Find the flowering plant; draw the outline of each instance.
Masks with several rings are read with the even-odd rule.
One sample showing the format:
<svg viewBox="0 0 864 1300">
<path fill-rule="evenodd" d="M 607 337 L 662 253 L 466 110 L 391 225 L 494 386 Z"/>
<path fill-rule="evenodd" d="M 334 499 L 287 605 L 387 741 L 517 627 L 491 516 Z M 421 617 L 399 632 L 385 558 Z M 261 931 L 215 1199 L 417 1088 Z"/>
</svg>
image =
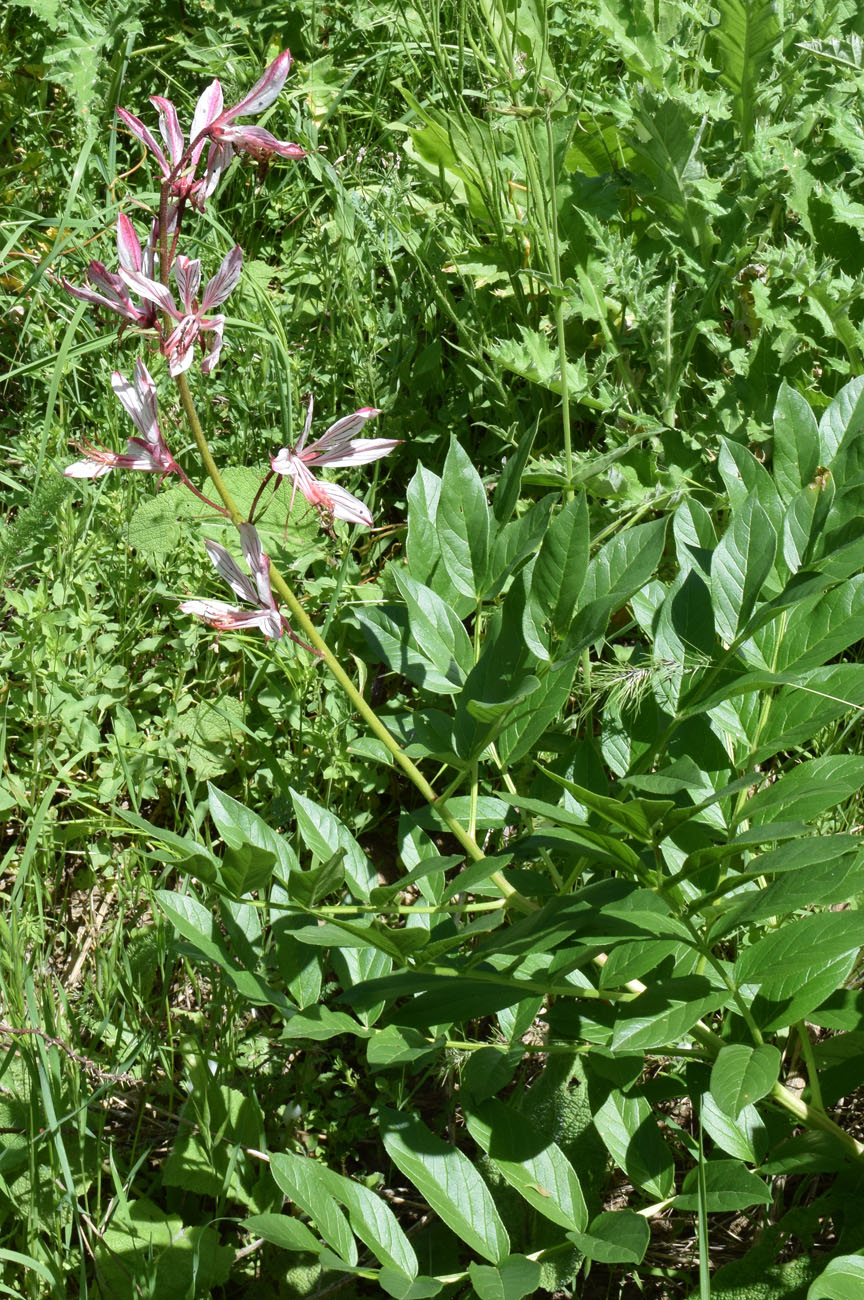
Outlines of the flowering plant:
<svg viewBox="0 0 864 1300">
<path fill-rule="evenodd" d="M 118 117 L 155 160 L 161 178 L 159 210 L 143 247 L 130 219 L 123 212 L 117 217 L 117 272 L 94 260 L 87 270 L 88 287 L 61 281 L 70 295 L 121 317 L 120 336 L 129 327 L 156 338 L 208 474 L 223 502 L 210 502 L 171 453 L 159 424 L 156 384 L 142 358 L 136 358 L 133 383 L 115 371 L 111 386 L 137 429 L 121 453 L 85 440 L 80 446 L 84 456 L 64 470 L 70 478 L 98 478 L 117 468 L 157 473 L 161 480 L 171 475 L 237 525 L 251 582 L 224 547 L 209 539 L 204 545 L 218 573 L 249 609 L 206 598 L 183 601 L 179 609 L 221 630 L 258 627 L 268 640 L 279 640 L 285 632 L 314 654 L 322 651 L 295 636 L 279 611 L 271 583 L 271 565 L 251 518 L 244 521 L 213 462 L 186 377 L 199 343 L 202 353 L 201 374 L 210 375 L 220 360 L 226 318 L 214 311 L 230 296 L 241 276 L 244 255 L 238 245 L 230 250 L 201 292 L 202 260 L 178 251 L 186 211 L 201 213 L 234 155 L 249 154 L 263 169 L 274 158 L 301 159 L 305 151 L 295 143 L 281 141 L 261 127 L 242 124 L 239 119 L 257 116 L 277 100 L 291 67 L 291 55 L 287 50 L 275 59 L 241 101 L 225 109 L 221 84 L 215 79 L 198 100 L 187 139 L 174 104 L 159 94 L 150 98 L 158 113 L 163 148 L 142 120 L 125 108 L 117 108 Z M 318 509 L 327 529 L 336 518 L 371 527 L 373 518 L 367 506 L 341 486 L 315 479 L 309 466 L 346 467 L 384 457 L 398 444 L 395 440 L 354 438 L 367 420 L 381 413 L 367 406 L 333 424 L 316 443 L 304 448 L 313 417 L 310 397 L 305 428 L 296 447 L 284 448 L 275 455 L 261 485 L 276 476 L 289 476 L 305 498 Z M 177 298 L 168 286 L 173 275 Z M 206 148 L 203 173 L 198 170 Z"/>
</svg>

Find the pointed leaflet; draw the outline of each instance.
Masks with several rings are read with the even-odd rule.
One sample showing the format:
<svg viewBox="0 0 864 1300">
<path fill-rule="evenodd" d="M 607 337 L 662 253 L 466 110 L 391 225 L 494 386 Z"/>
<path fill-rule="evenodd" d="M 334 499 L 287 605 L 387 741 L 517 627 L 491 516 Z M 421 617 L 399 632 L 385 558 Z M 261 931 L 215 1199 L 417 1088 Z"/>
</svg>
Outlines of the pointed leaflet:
<svg viewBox="0 0 864 1300">
<path fill-rule="evenodd" d="M 328 1189 L 326 1173 L 313 1158 L 286 1153 L 270 1156 L 270 1170 L 281 1191 L 313 1220 L 325 1242 L 350 1265 L 356 1265 L 358 1256 L 353 1234 L 345 1217 Z"/>
<path fill-rule="evenodd" d="M 364 1185 L 321 1166 L 324 1185 L 334 1198 L 347 1210 L 351 1226 L 356 1234 L 375 1255 L 382 1265 L 391 1267 L 413 1279 L 418 1274 L 418 1262 L 414 1251 L 392 1211 L 384 1200 Z"/>
<path fill-rule="evenodd" d="M 478 1300 L 523 1300 L 524 1296 L 535 1296 L 542 1279 L 541 1267 L 538 1262 L 520 1254 L 511 1256 L 498 1267 L 470 1263 L 468 1273 Z"/>
<path fill-rule="evenodd" d="M 711 1094 L 722 1112 L 735 1119 L 745 1107 L 759 1100 L 770 1092 L 779 1077 L 781 1058 L 779 1050 L 771 1044 L 763 1044 L 755 1048 L 742 1043 L 724 1045 L 711 1069 Z"/>
<path fill-rule="evenodd" d="M 754 1205 L 767 1205 L 771 1203 L 772 1195 L 766 1183 L 737 1160 L 714 1159 L 704 1162 L 704 1172 L 707 1208 L 709 1212 L 723 1213 L 747 1208 Z M 674 1205 L 680 1210 L 699 1211 L 698 1177 L 699 1169 L 692 1169 L 685 1177 L 681 1194 L 675 1198 Z"/>
<path fill-rule="evenodd" d="M 674 1188 L 674 1163 L 672 1155 L 663 1138 L 648 1101 L 643 1096 L 626 1094 L 613 1088 L 603 1103 L 594 1113 L 594 1125 L 612 1158 L 634 1185 L 659 1201 L 668 1197 Z"/>
<path fill-rule="evenodd" d="M 806 1300 L 859 1300 L 864 1292 L 864 1257 L 857 1255 L 845 1255 L 833 1258 L 808 1289 Z"/>
<path fill-rule="evenodd" d="M 816 420 L 806 399 L 784 381 L 780 389 L 774 411 L 772 471 L 775 483 L 783 501 L 788 504 L 797 493 L 811 482 L 819 463 L 819 438 Z"/>
<path fill-rule="evenodd" d="M 529 1204 L 551 1221 L 568 1228 L 583 1229 L 587 1223 L 588 1214 L 578 1177 L 570 1162 L 554 1141 L 539 1132 L 526 1116 L 500 1101 L 490 1100 L 464 1112 L 469 1133 L 490 1158 L 495 1167 Z"/>
<path fill-rule="evenodd" d="M 378 883 L 377 874 L 360 846 L 348 830 L 334 814 L 302 796 L 298 792 L 290 790 L 298 826 L 298 831 L 304 843 L 322 862 L 326 862 L 336 851 L 344 850 L 345 879 L 355 896 L 368 902 L 370 890 Z"/>
<path fill-rule="evenodd" d="M 604 1263 L 640 1264 L 645 1254 L 650 1240 L 650 1229 L 645 1216 L 626 1209 L 619 1211 L 608 1211 L 600 1214 L 592 1221 L 587 1232 L 571 1232 L 567 1235 L 579 1248 L 588 1259 Z"/>
<path fill-rule="evenodd" d="M 764 583 L 772 569 L 777 545 L 776 533 L 767 515 L 752 493 L 740 510 L 735 512 L 723 538 L 716 548 L 712 559 L 710 583 L 717 633 L 730 646 L 751 615 Z"/>
<path fill-rule="evenodd" d="M 472 1163 L 461 1151 L 438 1138 L 419 1119 L 381 1107 L 379 1114 L 384 1146 L 397 1168 L 413 1183 L 444 1222 L 471 1250 L 493 1263 L 502 1263 L 508 1256 L 510 1247 L 509 1238 L 487 1187 Z"/>
<path fill-rule="evenodd" d="M 452 437 L 442 476 L 437 518 L 437 532 L 444 563 L 453 584 L 460 593 L 477 599 L 485 591 L 488 562 L 490 523 L 485 490 L 477 472 L 462 447 Z"/>
<path fill-rule="evenodd" d="M 566 633 L 576 612 L 579 594 L 584 584 L 589 552 L 589 524 L 585 495 L 581 493 L 566 504 L 552 520 L 543 539 L 532 573 L 528 601 L 534 608 L 536 622 L 549 624 L 555 636 L 560 637 Z"/>
</svg>

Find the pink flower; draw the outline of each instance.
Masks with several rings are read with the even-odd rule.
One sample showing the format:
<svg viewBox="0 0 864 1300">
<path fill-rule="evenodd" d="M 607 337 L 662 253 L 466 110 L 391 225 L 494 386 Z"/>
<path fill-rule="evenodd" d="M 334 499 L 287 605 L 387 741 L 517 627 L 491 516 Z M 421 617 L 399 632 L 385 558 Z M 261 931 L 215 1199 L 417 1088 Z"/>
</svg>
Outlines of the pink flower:
<svg viewBox="0 0 864 1300">
<path fill-rule="evenodd" d="M 304 449 L 311 426 L 314 402 L 310 395 L 306 420 L 301 438 L 295 447 L 282 448 L 271 460 L 272 470 L 278 475 L 292 477 L 294 485 L 291 504 L 298 489 L 308 502 L 332 517 L 371 527 L 374 519 L 367 506 L 339 485 L 316 479 L 308 467 L 314 465 L 336 468 L 371 462 L 388 454 L 401 440 L 359 439 L 353 436 L 370 419 L 381 413 L 377 408 L 363 408 L 337 421 L 315 442 Z"/>
<path fill-rule="evenodd" d="M 204 314 L 225 300 L 237 284 L 242 268 L 243 254 L 238 245 L 226 256 L 216 274 L 208 281 L 199 305 L 197 298 L 201 280 L 201 262 L 178 254 L 173 269 L 183 308 L 178 308 L 169 289 L 138 271 L 123 267 L 120 272 L 124 282 L 144 298 L 149 300 L 179 323 L 167 338 L 162 340 L 162 352 L 168 358 L 170 374 L 175 377 L 187 370 L 192 362 L 195 342 L 205 332 L 211 332 L 214 337 L 202 365 L 202 373 L 209 374 L 217 363 L 222 346 L 225 317 L 221 315 L 209 317 Z"/>
<path fill-rule="evenodd" d="M 259 626 L 267 639 L 280 639 L 286 629 L 272 593 L 270 581 L 270 558 L 263 552 L 259 535 L 253 525 L 244 522 L 239 528 L 244 556 L 255 584 L 244 574 L 226 549 L 219 544 L 210 540 L 204 541 L 207 552 L 219 575 L 242 600 L 254 607 L 251 611 L 218 600 L 196 599 L 183 602 L 179 607 L 181 611 L 195 615 L 220 631 Z"/>
<path fill-rule="evenodd" d="M 204 211 L 204 200 L 213 192 L 221 174 L 236 150 L 248 152 L 260 161 L 271 155 L 293 158 L 304 157 L 304 151 L 298 145 L 279 141 L 263 128 L 233 126 L 235 118 L 260 114 L 275 101 L 282 89 L 292 62 L 290 52 L 285 51 L 276 58 L 250 92 L 234 107 L 223 111 L 223 93 L 219 80 L 214 80 L 198 99 L 187 145 L 174 104 L 163 96 L 152 96 L 151 101 L 159 112 L 160 133 L 167 149 L 166 153 L 141 120 L 121 107 L 117 109 L 118 115 L 155 158 L 164 182 L 169 182 L 171 194 L 179 200 L 188 201 L 200 211 Z M 210 145 L 204 177 L 196 178 L 195 174 L 202 151 L 209 139 Z"/>
<path fill-rule="evenodd" d="M 101 261 L 92 260 L 87 273 L 88 280 L 98 292 L 74 286 L 63 277 L 62 282 L 65 289 L 76 298 L 105 308 L 123 317 L 124 322 L 133 324 L 142 329 L 153 329 L 156 323 L 156 307 L 148 301 L 143 307 L 137 306 L 130 297 L 121 275 L 109 271 Z M 158 229 L 158 222 L 154 222 L 146 249 L 142 248 L 131 222 L 125 214 L 119 213 L 117 224 L 118 259 L 120 268 L 143 273 L 149 277 L 153 277 Z M 125 323 L 121 327 L 121 331 L 127 327 Z"/>
<path fill-rule="evenodd" d="M 164 182 L 170 181 L 172 194 L 179 200 L 187 200 L 200 211 L 204 211 L 204 200 L 212 191 L 213 186 L 207 187 L 206 178 L 195 179 L 195 173 L 200 156 L 207 138 L 206 131 L 222 110 L 222 91 L 219 81 L 215 79 L 199 98 L 193 117 L 189 146 L 187 148 L 175 107 L 171 101 L 161 96 L 150 96 L 159 113 L 160 133 L 169 153 L 170 160 L 143 122 L 124 108 L 117 107 L 117 114 L 155 158 Z"/>
<path fill-rule="evenodd" d="M 208 155 L 206 170 L 207 194 L 212 193 L 221 173 L 229 164 L 235 152 L 247 152 L 261 163 L 273 155 L 295 159 L 305 156 L 305 151 L 295 143 L 278 141 L 271 133 L 260 127 L 231 125 L 237 118 L 258 115 L 274 102 L 282 90 L 292 62 L 290 51 L 284 51 L 271 64 L 256 84 L 238 104 L 222 112 L 208 124 L 206 134 L 212 142 Z"/>
<path fill-rule="evenodd" d="M 64 472 L 66 476 L 76 478 L 94 478 L 102 476 L 114 468 L 130 469 L 158 473 L 163 477 L 179 470 L 164 441 L 158 423 L 157 398 L 155 385 L 143 361 L 136 359 L 133 385 L 118 372 L 112 374 L 112 388 L 141 435 L 129 438 L 125 452 L 118 453 L 90 444 L 81 445 L 86 459 L 69 465 Z"/>
</svg>

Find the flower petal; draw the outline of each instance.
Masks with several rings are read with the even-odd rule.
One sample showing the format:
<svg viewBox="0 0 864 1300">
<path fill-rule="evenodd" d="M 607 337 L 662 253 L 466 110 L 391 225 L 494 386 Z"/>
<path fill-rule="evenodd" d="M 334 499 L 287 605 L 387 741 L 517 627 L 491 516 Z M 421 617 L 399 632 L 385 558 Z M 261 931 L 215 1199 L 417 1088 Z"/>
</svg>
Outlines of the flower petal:
<svg viewBox="0 0 864 1300">
<path fill-rule="evenodd" d="M 154 104 L 159 112 L 159 118 L 160 132 L 170 153 L 174 169 L 182 157 L 185 143 L 183 133 L 180 127 L 176 109 L 172 102 L 163 96 L 150 96 L 150 102 Z"/>
<path fill-rule="evenodd" d="M 268 131 L 263 128 L 250 126 L 229 126 L 219 130 L 219 138 L 230 143 L 235 150 L 247 152 L 257 159 L 262 160 L 271 155 L 296 159 L 306 157 L 306 151 L 300 146 L 292 142 L 281 142 Z"/>
<path fill-rule="evenodd" d="M 182 314 L 175 305 L 173 297 L 168 289 L 160 283 L 140 273 L 121 267 L 120 274 L 125 284 L 132 289 L 140 296 L 155 303 L 162 310 L 178 321 L 182 320 Z"/>
<path fill-rule="evenodd" d="M 242 250 L 239 245 L 235 246 L 222 261 L 219 269 L 206 286 L 201 302 L 200 312 L 206 312 L 214 306 L 221 304 L 230 294 L 238 282 L 242 270 L 243 258 Z"/>
<path fill-rule="evenodd" d="M 339 485 L 328 482 L 318 482 L 319 494 L 323 499 L 318 503 L 330 510 L 335 518 L 369 527 L 373 525 L 373 516 L 367 506 L 357 498 Z"/>
<path fill-rule="evenodd" d="M 290 51 L 285 50 L 269 66 L 261 78 L 238 104 L 228 110 L 222 117 L 226 123 L 240 116 L 256 115 L 262 112 L 273 103 L 282 90 L 292 62 Z"/>
<path fill-rule="evenodd" d="M 197 103 L 193 117 L 190 135 L 190 144 L 194 145 L 191 155 L 191 162 L 193 169 L 197 163 L 207 138 L 203 133 L 219 117 L 223 109 L 223 94 L 220 82 L 215 79 L 202 94 Z M 203 136 L 199 141 L 198 136 Z"/>
<path fill-rule="evenodd" d="M 155 157 L 163 176 L 167 177 L 171 172 L 162 149 L 141 120 L 123 108 L 117 106 L 116 113 L 138 139 L 146 146 Z"/>
<path fill-rule="evenodd" d="M 183 612 L 193 614 L 220 630 L 233 630 L 248 627 L 259 627 L 269 639 L 279 639 L 283 634 L 281 617 L 269 610 L 259 610 L 247 611 L 219 601 L 204 599 L 194 599 L 181 603 L 178 608 Z"/>
<path fill-rule="evenodd" d="M 139 358 L 135 364 L 135 386 L 116 370 L 112 375 L 111 382 L 113 391 L 140 433 L 148 444 L 157 445 L 161 442 L 157 416 L 157 401 L 155 385 L 145 365 Z"/>
<path fill-rule="evenodd" d="M 225 321 L 225 317 L 220 315 L 210 318 L 200 318 L 201 329 L 210 332 L 212 336 L 210 347 L 202 363 L 202 374 L 210 374 L 218 363 L 223 343 L 223 333 Z"/>
<path fill-rule="evenodd" d="M 87 458 L 69 465 L 63 472 L 64 476 L 72 478 L 95 478 L 103 476 L 109 472 L 112 466 L 97 460 Z"/>
<path fill-rule="evenodd" d="M 303 457 L 307 463 L 338 468 L 372 462 L 387 455 L 397 446 L 401 444 L 401 440 L 383 439 L 352 439 L 346 449 L 339 449 L 321 454 L 314 454 L 314 448 L 309 448 Z"/>
<path fill-rule="evenodd" d="M 240 598 L 253 605 L 258 605 L 258 599 L 256 591 L 249 579 L 241 570 L 228 551 L 221 545 L 208 539 L 204 543 L 209 557 L 220 576 Z"/>
<path fill-rule="evenodd" d="M 143 251 L 131 221 L 124 213 L 119 213 L 117 223 L 117 241 L 119 265 L 136 272 L 142 271 L 143 259 Z"/>
<path fill-rule="evenodd" d="M 194 314 L 194 301 L 197 296 L 201 280 L 201 264 L 200 259 L 191 259 L 181 254 L 176 257 L 173 270 L 182 303 L 187 314 Z"/>
</svg>

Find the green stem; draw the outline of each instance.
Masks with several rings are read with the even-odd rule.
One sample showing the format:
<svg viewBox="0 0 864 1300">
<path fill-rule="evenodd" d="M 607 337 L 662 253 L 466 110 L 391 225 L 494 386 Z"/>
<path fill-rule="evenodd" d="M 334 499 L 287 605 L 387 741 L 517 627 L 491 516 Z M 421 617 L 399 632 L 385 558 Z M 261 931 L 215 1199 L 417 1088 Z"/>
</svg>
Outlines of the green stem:
<svg viewBox="0 0 864 1300">
<path fill-rule="evenodd" d="M 485 855 L 473 837 L 452 813 L 365 700 L 319 633 L 291 588 L 275 567 L 271 565 L 271 584 L 279 594 L 290 612 L 292 621 L 312 647 L 317 651 L 342 689 L 370 730 L 385 746 L 395 761 L 437 813 L 473 861 L 483 860 Z M 238 527 L 244 520 L 220 473 L 211 453 L 195 407 L 185 374 L 179 374 L 175 381 L 182 406 L 205 468 L 233 523 Z M 535 904 L 523 896 L 508 882 L 500 871 L 493 871 L 489 877 L 503 896 L 524 912 L 535 910 Z"/>
</svg>

